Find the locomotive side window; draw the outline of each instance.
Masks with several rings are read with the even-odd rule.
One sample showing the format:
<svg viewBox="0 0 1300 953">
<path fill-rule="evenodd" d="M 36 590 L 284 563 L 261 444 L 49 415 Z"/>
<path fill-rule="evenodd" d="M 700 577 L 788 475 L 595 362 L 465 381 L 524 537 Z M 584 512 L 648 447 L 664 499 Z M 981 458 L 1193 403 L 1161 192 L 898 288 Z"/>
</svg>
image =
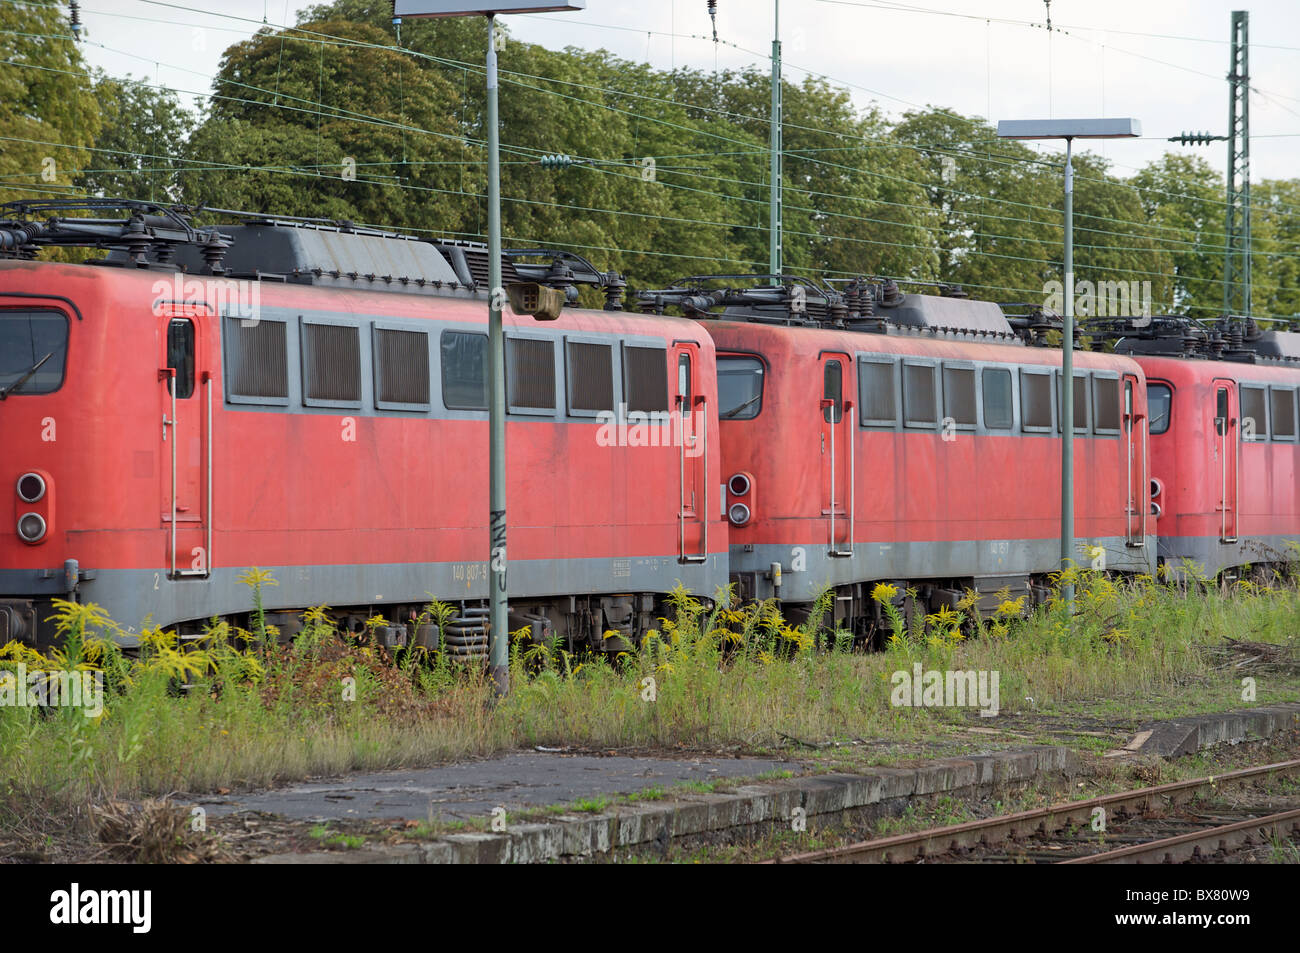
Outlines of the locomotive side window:
<svg viewBox="0 0 1300 953">
<path fill-rule="evenodd" d="M 623 349 L 624 366 L 623 371 L 624 389 L 623 398 L 628 411 L 655 412 L 668 410 L 667 393 L 667 359 L 666 350 L 662 348 L 625 345 Z"/>
<path fill-rule="evenodd" d="M 829 423 L 839 423 L 842 418 L 843 409 L 842 374 L 842 367 L 839 361 L 827 361 L 824 367 L 824 377 L 823 400 L 828 400 L 832 403 L 823 409 L 824 419 Z"/>
<path fill-rule="evenodd" d="M 376 327 L 374 333 L 374 380 L 376 405 L 382 409 L 394 405 L 415 405 L 427 409 L 430 402 L 430 370 L 428 332 Z"/>
<path fill-rule="evenodd" d="M 1291 388 L 1270 387 L 1270 404 L 1273 439 L 1281 441 L 1295 441 L 1297 436 L 1296 421 L 1296 392 Z"/>
<path fill-rule="evenodd" d="M 897 410 L 898 366 L 893 360 L 864 359 L 859 361 L 860 401 L 862 408 L 861 420 L 863 425 L 892 427 L 897 424 L 898 414 Z"/>
<path fill-rule="evenodd" d="M 1119 386 L 1118 379 L 1099 376 L 1093 376 L 1093 400 L 1095 411 L 1095 429 L 1097 433 L 1116 434 L 1120 431 Z"/>
<path fill-rule="evenodd" d="M 1088 434 L 1090 424 L 1088 412 L 1089 407 L 1088 396 L 1088 383 L 1085 375 L 1075 374 L 1073 378 L 1073 430 L 1076 436 Z M 1057 378 L 1058 383 L 1057 392 L 1058 403 L 1063 399 L 1060 382 L 1062 378 L 1058 371 Z M 1057 421 L 1057 432 L 1063 432 L 1063 411 Z"/>
<path fill-rule="evenodd" d="M 680 411 L 684 414 L 688 413 L 692 405 L 692 367 L 690 354 L 684 352 L 679 354 L 677 371 L 678 375 L 676 395 L 678 399 L 676 403 Z M 721 364 L 719 360 L 719 370 L 721 370 Z"/>
<path fill-rule="evenodd" d="M 905 362 L 903 368 L 903 395 L 904 421 L 906 426 L 933 429 L 938 421 L 936 389 L 936 369 L 934 365 Z"/>
<path fill-rule="evenodd" d="M 569 412 L 573 414 L 592 415 L 601 411 L 614 411 L 612 349 L 611 345 L 567 341 L 568 370 L 568 394 Z"/>
<path fill-rule="evenodd" d="M 68 342 L 68 320 L 62 313 L 54 311 L 32 311 L 0 310 L 0 394 L 47 394 L 58 390 L 63 384 Z"/>
<path fill-rule="evenodd" d="M 487 378 L 488 351 L 486 334 L 474 332 L 444 331 L 440 339 L 440 353 L 443 403 L 447 409 L 464 410 L 486 410 L 488 405 Z"/>
<path fill-rule="evenodd" d="M 1266 391 L 1264 386 L 1252 386 L 1242 384 L 1240 388 L 1240 397 L 1242 440 L 1267 440 L 1269 431 L 1267 413 Z"/>
<path fill-rule="evenodd" d="M 953 420 L 959 428 L 974 428 L 977 421 L 975 381 L 975 372 L 973 368 L 956 367 L 945 364 L 943 368 L 943 384 L 944 416 Z"/>
<path fill-rule="evenodd" d="M 360 345 L 359 328 L 355 326 L 311 323 L 304 321 L 301 328 L 302 334 L 303 394 L 304 403 L 316 401 L 331 403 L 359 404 L 361 397 Z"/>
<path fill-rule="evenodd" d="M 1162 434 L 1168 431 L 1171 419 L 1172 391 L 1168 385 L 1157 383 L 1149 383 L 1147 392 L 1149 416 L 1150 422 L 1150 434 L 1155 435 Z M 1223 394 L 1223 411 L 1226 416 L 1226 390 Z"/>
<path fill-rule="evenodd" d="M 556 406 L 556 392 L 554 346 L 552 340 L 510 337 L 506 338 L 506 381 L 507 403 L 512 412 L 518 409 L 553 411 Z"/>
<path fill-rule="evenodd" d="M 984 426 L 988 429 L 1010 430 L 1013 425 L 1013 402 L 1011 373 L 1008 369 L 987 368 L 982 371 L 982 381 L 984 412 Z"/>
<path fill-rule="evenodd" d="M 1048 372 L 1033 372 L 1022 368 L 1021 373 L 1021 392 L 1022 426 L 1025 431 L 1049 431 L 1052 427 L 1053 418 L 1052 395 L 1052 374 Z"/>
<path fill-rule="evenodd" d="M 717 361 L 718 383 L 718 404 L 721 418 L 735 420 L 755 418 L 759 413 L 762 403 L 764 372 L 763 363 L 756 358 L 741 356 L 718 356 Z"/>
<path fill-rule="evenodd" d="M 253 402 L 263 401 L 285 403 L 288 397 L 287 346 L 286 323 L 265 318 L 251 323 L 229 316 L 225 322 L 227 350 L 227 378 L 230 395 L 235 398 L 244 398 Z"/>
<path fill-rule="evenodd" d="M 195 329 L 191 320 L 180 318 L 174 318 L 169 322 L 167 336 L 167 366 L 175 371 L 174 378 L 166 382 L 170 392 L 175 384 L 175 398 L 186 399 L 193 395 L 195 378 Z"/>
</svg>

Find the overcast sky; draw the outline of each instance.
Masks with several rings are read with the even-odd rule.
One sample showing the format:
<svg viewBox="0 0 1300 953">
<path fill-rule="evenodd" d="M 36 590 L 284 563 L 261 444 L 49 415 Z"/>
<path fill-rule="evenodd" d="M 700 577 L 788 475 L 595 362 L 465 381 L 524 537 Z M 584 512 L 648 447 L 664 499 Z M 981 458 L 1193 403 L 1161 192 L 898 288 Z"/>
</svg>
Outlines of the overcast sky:
<svg viewBox="0 0 1300 953">
<path fill-rule="evenodd" d="M 1196 151 L 1219 169 L 1225 168 L 1225 144 L 1183 148 L 1163 140 L 1186 129 L 1226 133 L 1230 12 L 1244 3 L 1209 0 L 1051 0 L 1052 34 L 1045 29 L 1046 7 L 1041 0 L 780 0 L 786 79 L 798 83 L 811 71 L 849 89 L 861 107 L 874 101 L 893 115 L 919 105 L 936 105 L 991 118 L 1133 116 L 1142 121 L 1145 138 L 1100 147 L 1122 175 L 1169 149 Z M 769 67 L 773 0 L 718 0 L 718 45 L 713 42 L 706 0 L 589 0 L 583 12 L 504 17 L 514 37 L 552 47 L 603 48 L 625 58 L 663 67 Z M 81 0 L 89 38 L 84 52 L 91 63 L 117 75 L 130 73 L 187 93 L 207 93 L 224 48 L 253 33 L 264 19 L 273 25 L 291 23 L 304 4 L 294 0 L 173 0 Z M 1258 0 L 1250 4 L 1252 179 L 1300 177 L 1300 4 L 1293 0 Z"/>
</svg>

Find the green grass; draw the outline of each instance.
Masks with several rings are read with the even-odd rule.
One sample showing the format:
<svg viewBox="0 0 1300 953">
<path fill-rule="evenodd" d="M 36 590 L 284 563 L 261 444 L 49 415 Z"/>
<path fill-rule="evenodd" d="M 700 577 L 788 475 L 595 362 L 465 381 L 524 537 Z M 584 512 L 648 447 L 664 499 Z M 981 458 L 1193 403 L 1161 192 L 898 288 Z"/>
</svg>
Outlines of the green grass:
<svg viewBox="0 0 1300 953">
<path fill-rule="evenodd" d="M 1134 722 L 1163 713 L 1237 708 L 1300 697 L 1300 677 L 1294 671 L 1250 670 L 1257 681 L 1257 700 L 1242 701 L 1239 671 L 1221 653 L 1225 638 L 1297 646 L 1300 598 L 1292 584 L 1199 592 L 1145 578 L 1130 586 L 1085 571 L 1077 574 L 1078 612 L 1072 619 L 1058 600 L 1022 617 L 1013 606 L 983 618 L 966 607 L 897 627 L 885 651 L 870 654 L 814 645 L 820 617 L 790 627 L 772 605 L 727 608 L 724 596 L 709 604 L 678 590 L 665 617 L 634 653 L 612 660 L 514 640 L 510 650 L 512 694 L 496 706 L 484 668 L 459 666 L 440 656 L 395 658 L 366 639 L 343 641 L 323 607 L 306 612 L 304 632 L 282 647 L 256 615 L 253 633 L 216 625 L 194 651 L 183 651 L 174 634 L 146 628 L 139 658 L 125 659 L 108 638 L 117 626 L 93 605 L 63 605 L 58 620 L 65 648 L 44 658 L 14 643 L 0 649 L 0 667 L 98 667 L 109 689 L 101 717 L 89 720 L 77 709 L 0 708 L 0 824 L 98 799 L 267 786 L 305 776 L 425 765 L 533 745 L 705 749 L 727 746 L 835 763 L 886 763 L 899 757 L 955 753 L 973 744 L 1027 743 L 1004 729 L 1020 714 L 1091 715 Z M 892 707 L 891 674 L 923 668 L 998 670 L 1003 717 L 983 719 L 969 709 Z M 1099 751 L 1108 741 L 1030 731 L 1030 741 L 1072 742 Z M 644 679 L 655 678 L 656 700 L 644 701 Z M 248 581 L 255 592 L 274 581 L 261 573 Z M 889 747 L 855 747 L 862 739 L 889 739 Z M 998 736 L 970 734 L 971 728 L 999 728 Z M 432 603 L 430 618 L 448 609 Z"/>
</svg>

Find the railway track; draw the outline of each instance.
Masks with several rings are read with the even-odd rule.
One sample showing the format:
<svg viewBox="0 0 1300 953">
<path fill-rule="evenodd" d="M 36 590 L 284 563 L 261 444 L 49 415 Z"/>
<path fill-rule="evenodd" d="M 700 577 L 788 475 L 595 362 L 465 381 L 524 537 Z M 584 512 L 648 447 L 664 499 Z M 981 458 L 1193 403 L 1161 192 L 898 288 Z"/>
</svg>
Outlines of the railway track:
<svg viewBox="0 0 1300 953">
<path fill-rule="evenodd" d="M 1223 787 L 1300 774 L 1300 760 L 1292 760 L 1032 810 L 781 857 L 773 863 L 914 863 L 940 857 L 980 859 L 990 862 L 1115 863 L 1180 862 L 1210 852 L 1269 842 L 1272 838 L 1300 833 L 1300 810 L 1245 812 L 1236 809 L 1181 817 L 1159 816 L 1201 795 L 1218 792 Z M 1091 831 L 1094 818 L 1101 816 L 1109 827 L 1125 822 L 1124 833 L 1107 835 L 1105 841 L 1135 841 L 1122 847 L 1096 852 L 1097 840 L 1081 840 L 1076 833 Z M 996 853 L 997 847 L 1008 844 L 1024 848 L 1015 853 Z M 1129 832 L 1126 819 L 1139 819 Z"/>
</svg>

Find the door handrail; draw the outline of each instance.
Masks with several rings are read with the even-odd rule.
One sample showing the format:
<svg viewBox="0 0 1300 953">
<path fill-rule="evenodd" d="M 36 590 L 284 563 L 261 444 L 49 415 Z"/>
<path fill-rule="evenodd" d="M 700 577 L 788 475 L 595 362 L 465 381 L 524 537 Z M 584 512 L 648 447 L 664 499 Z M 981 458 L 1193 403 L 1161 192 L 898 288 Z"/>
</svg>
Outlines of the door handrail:
<svg viewBox="0 0 1300 953">
<path fill-rule="evenodd" d="M 836 425 L 832 425 L 832 493 L 830 506 L 831 516 L 831 545 L 828 555 L 838 558 L 854 556 L 855 507 L 856 495 L 855 460 L 856 443 L 855 439 L 856 431 L 854 425 L 856 414 L 856 408 L 851 401 L 845 400 L 842 407 L 847 413 L 849 425 L 848 430 L 848 439 L 850 451 L 850 463 L 849 486 L 850 493 L 849 510 L 849 525 L 847 543 L 847 549 L 838 548 L 834 534 L 834 521 L 835 509 L 834 488 L 835 474 L 834 431 Z"/>
</svg>

